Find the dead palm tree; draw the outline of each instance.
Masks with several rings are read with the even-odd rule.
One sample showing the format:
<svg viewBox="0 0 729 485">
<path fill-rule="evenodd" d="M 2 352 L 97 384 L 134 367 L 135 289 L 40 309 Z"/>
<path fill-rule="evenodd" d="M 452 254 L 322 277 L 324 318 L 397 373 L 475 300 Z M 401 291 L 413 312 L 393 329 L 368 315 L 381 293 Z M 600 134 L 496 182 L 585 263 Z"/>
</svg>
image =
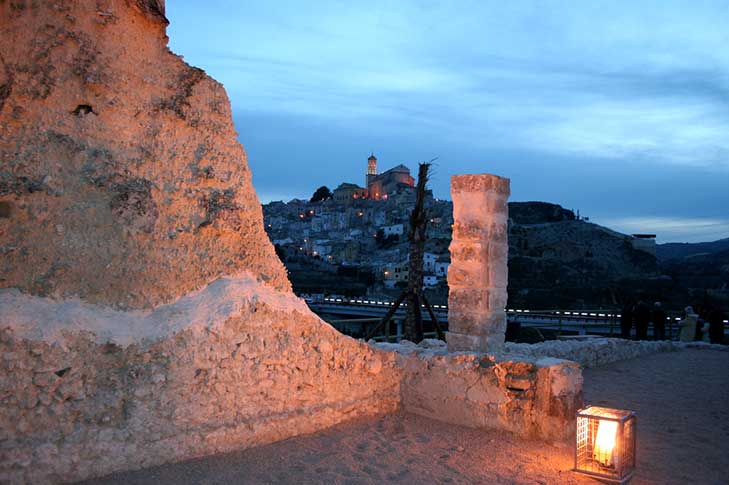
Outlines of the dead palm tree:
<svg viewBox="0 0 729 485">
<path fill-rule="evenodd" d="M 387 325 L 403 302 L 407 304 L 405 321 L 403 326 L 404 338 L 417 343 L 423 340 L 423 329 L 422 308 L 425 307 L 435 327 L 439 338 L 445 340 L 444 335 L 433 311 L 423 293 L 423 281 L 424 277 L 423 264 L 427 224 L 428 220 L 425 209 L 425 193 L 432 161 L 419 164 L 418 180 L 416 188 L 416 203 L 410 217 L 409 239 L 410 243 L 409 254 L 409 276 L 407 289 L 399 296 L 383 318 L 367 335 L 366 339 L 370 338 L 383 327 Z"/>
</svg>

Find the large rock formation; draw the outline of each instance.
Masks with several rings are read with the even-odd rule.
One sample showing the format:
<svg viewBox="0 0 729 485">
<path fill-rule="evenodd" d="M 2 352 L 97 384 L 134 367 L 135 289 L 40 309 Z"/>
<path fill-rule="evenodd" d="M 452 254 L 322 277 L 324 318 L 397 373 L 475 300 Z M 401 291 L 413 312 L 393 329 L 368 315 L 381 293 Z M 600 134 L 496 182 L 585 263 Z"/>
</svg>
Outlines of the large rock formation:
<svg viewBox="0 0 729 485">
<path fill-rule="evenodd" d="M 217 278 L 245 268 L 273 288 L 289 289 L 284 269 L 264 234 L 261 212 L 243 150 L 236 138 L 228 99 L 222 86 L 199 69 L 189 66 L 168 50 L 162 0 L 117 0 L 46 2 L 16 0 L 0 3 L 0 177 L 0 287 L 15 287 L 34 295 L 61 297 L 76 295 L 87 301 L 114 305 L 119 308 L 150 308 L 170 301 Z"/>
<path fill-rule="evenodd" d="M 15 0 L 0 2 L 0 427 L 0 482 L 65 481 L 264 443 L 323 428 L 358 415 L 392 412 L 399 406 L 399 380 L 393 357 L 336 333 L 292 294 L 285 272 L 263 230 L 262 216 L 243 149 L 236 140 L 228 99 L 221 85 L 168 51 L 163 4 L 160 0 L 115 0 L 46 2 Z"/>
</svg>

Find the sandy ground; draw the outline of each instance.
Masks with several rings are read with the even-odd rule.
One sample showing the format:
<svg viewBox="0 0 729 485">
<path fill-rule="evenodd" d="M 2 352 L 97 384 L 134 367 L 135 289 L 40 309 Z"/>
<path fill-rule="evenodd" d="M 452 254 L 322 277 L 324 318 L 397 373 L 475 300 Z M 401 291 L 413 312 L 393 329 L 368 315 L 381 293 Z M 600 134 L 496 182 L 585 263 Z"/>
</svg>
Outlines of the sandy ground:
<svg viewBox="0 0 729 485">
<path fill-rule="evenodd" d="M 430 483 L 561 484 L 598 482 L 571 473 L 573 453 L 569 444 L 549 444 L 519 439 L 507 434 L 458 427 L 411 415 L 391 415 L 351 422 L 316 434 L 291 439 L 259 448 L 109 476 L 89 483 L 110 484 L 141 484 L 328 483 L 355 484 L 392 482 L 425 484 Z M 632 409 L 638 413 L 638 470 L 633 484 L 729 484 L 729 352 L 686 350 L 679 352 L 656 354 L 639 359 L 617 363 L 601 368 L 585 370 L 585 398 L 587 403 Z"/>
<path fill-rule="evenodd" d="M 660 353 L 633 360 L 616 363 L 604 367 L 585 370 L 584 402 L 634 410 L 637 414 L 638 424 L 637 447 L 637 475 L 633 483 L 656 484 L 729 484 L 729 353 L 705 350 L 684 350 L 679 352 Z"/>
</svg>

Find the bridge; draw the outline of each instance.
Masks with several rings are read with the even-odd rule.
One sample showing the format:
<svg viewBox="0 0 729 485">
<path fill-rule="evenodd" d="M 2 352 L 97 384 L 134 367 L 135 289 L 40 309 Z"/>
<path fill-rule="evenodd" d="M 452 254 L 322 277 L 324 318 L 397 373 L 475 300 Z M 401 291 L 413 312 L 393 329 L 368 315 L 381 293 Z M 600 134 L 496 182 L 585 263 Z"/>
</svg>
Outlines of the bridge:
<svg viewBox="0 0 729 485">
<path fill-rule="evenodd" d="M 613 310 L 534 310 L 506 308 L 508 322 L 522 326 L 554 331 L 560 334 L 582 335 L 591 334 L 607 336 L 620 336 L 620 313 Z M 381 299 L 330 297 L 314 297 L 302 296 L 312 310 L 339 330 L 352 335 L 364 335 L 369 327 L 379 322 L 394 302 Z M 448 305 L 431 305 L 434 313 L 442 327 L 447 328 L 448 312 Z M 405 316 L 405 303 L 394 313 L 393 320 L 398 330 L 393 330 L 393 335 L 402 335 L 401 323 Z M 672 313 L 667 321 L 666 330 L 668 336 L 675 336 L 678 330 L 676 323 L 682 318 Z M 425 310 L 422 314 L 426 332 L 432 325 L 429 314 Z M 387 336 L 390 329 L 385 329 Z M 725 327 L 729 321 L 724 320 Z M 653 332 L 650 326 L 648 332 Z"/>
</svg>

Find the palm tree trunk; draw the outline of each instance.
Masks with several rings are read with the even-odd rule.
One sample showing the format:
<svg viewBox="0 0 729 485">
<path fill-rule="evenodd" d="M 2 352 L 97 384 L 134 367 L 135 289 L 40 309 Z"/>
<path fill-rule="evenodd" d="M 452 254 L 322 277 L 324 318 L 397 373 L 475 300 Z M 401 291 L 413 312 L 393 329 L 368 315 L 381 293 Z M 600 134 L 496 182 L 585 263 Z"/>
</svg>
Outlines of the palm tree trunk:
<svg viewBox="0 0 729 485">
<path fill-rule="evenodd" d="M 421 163 L 419 167 L 416 203 L 410 218 L 409 238 L 410 242 L 409 263 L 409 276 L 407 294 L 408 303 L 404 325 L 404 338 L 417 343 L 423 339 L 423 326 L 421 309 L 423 285 L 423 262 L 426 236 L 427 220 L 424 204 L 425 194 L 425 189 L 428 179 L 428 173 L 431 163 Z"/>
</svg>

